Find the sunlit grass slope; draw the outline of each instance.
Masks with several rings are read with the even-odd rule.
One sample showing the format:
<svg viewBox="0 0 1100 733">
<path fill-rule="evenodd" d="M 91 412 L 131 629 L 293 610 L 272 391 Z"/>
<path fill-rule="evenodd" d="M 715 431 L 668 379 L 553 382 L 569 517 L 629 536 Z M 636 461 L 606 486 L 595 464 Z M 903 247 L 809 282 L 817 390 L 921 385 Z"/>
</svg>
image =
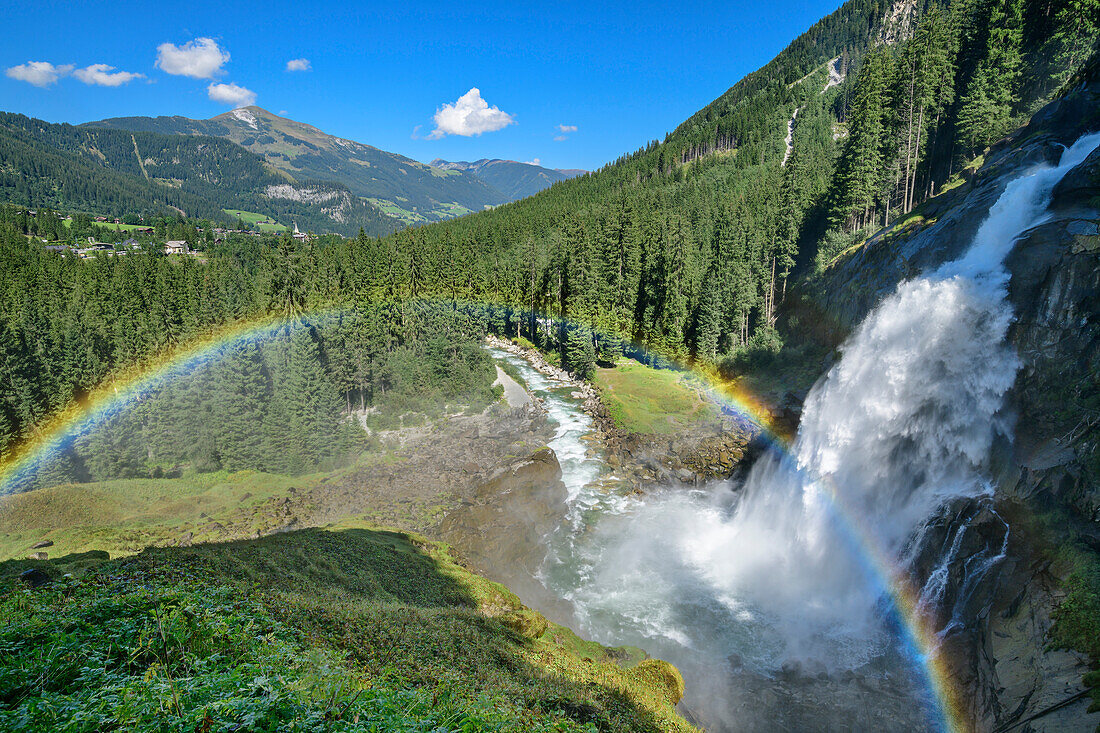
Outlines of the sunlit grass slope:
<svg viewBox="0 0 1100 733">
<path fill-rule="evenodd" d="M 172 479 L 123 479 L 85 484 L 65 484 L 0 498 L 0 559 L 26 556 L 33 543 L 47 539 L 55 544 L 47 549 L 50 556 L 104 549 L 113 556 L 136 553 L 150 544 L 174 544 L 187 532 L 195 542 L 225 537 L 225 530 L 239 537 L 274 529 L 273 502 L 311 484 L 315 476 L 291 477 L 250 471 L 198 473 Z"/>
<path fill-rule="evenodd" d="M 199 731 L 246 730 L 315 731 L 563 731 L 692 730 L 672 709 L 683 689 L 675 668 L 630 649 L 609 649 L 584 641 L 522 606 L 511 592 L 466 570 L 445 546 L 408 534 L 350 525 L 330 530 L 303 530 L 252 540 L 178 548 L 157 548 L 109 562 L 97 554 L 46 561 L 17 560 L 0 563 L 0 730 L 116 730 Z M 28 588 L 18 576 L 30 568 L 50 575 L 53 581 L 38 588 Z"/>
<path fill-rule="evenodd" d="M 691 382 L 692 378 L 688 373 L 665 369 L 654 369 L 631 360 L 621 359 L 614 368 L 598 368 L 594 381 L 617 427 L 634 433 L 657 434 L 677 433 L 716 420 L 717 414 L 713 404 L 705 399 Z"/>
</svg>

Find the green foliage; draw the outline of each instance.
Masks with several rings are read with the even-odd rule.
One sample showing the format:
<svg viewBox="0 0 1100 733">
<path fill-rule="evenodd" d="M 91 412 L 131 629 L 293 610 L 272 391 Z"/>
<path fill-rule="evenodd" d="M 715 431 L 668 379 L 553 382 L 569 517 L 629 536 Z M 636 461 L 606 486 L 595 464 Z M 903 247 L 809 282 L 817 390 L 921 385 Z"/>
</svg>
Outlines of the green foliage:
<svg viewBox="0 0 1100 733">
<path fill-rule="evenodd" d="M 254 541 L 180 549 L 150 550 L 133 558 L 99 564 L 75 578 L 59 578 L 72 562 L 12 562 L 0 564 L 0 726 L 7 730 L 154 730 L 421 731 L 425 730 L 502 731 L 691 730 L 675 713 L 667 686 L 669 675 L 633 674 L 613 662 L 619 652 L 592 645 L 583 659 L 557 640 L 568 632 L 552 625 L 522 624 L 534 637 L 515 633 L 510 615 L 530 615 L 506 589 L 461 569 L 444 547 L 393 531 L 348 529 L 285 534 Z M 23 589 L 16 576 L 31 565 L 54 577 L 53 583 L 37 590 Z M 481 609 L 503 614 L 498 622 Z"/>
<path fill-rule="evenodd" d="M 1075 566 L 1064 586 L 1066 596 L 1053 615 L 1055 623 L 1051 631 L 1052 641 L 1058 646 L 1082 651 L 1094 659 L 1100 660 L 1100 559 L 1093 554 L 1082 551 L 1075 554 L 1074 561 Z"/>
<path fill-rule="evenodd" d="M 1076 650 L 1088 655 L 1094 665 L 1100 664 L 1100 558 L 1095 551 L 1082 548 L 1068 549 L 1072 570 L 1063 588 L 1067 594 L 1052 614 L 1054 623 L 1050 631 L 1051 642 L 1056 647 Z M 1095 670 L 1085 675 L 1084 684 L 1091 689 L 1093 702 L 1088 711 L 1093 712 L 1100 710 L 1100 673 Z"/>
<path fill-rule="evenodd" d="M 783 348 L 783 339 L 775 329 L 763 329 L 754 334 L 748 343 L 732 352 L 723 358 L 719 365 L 719 371 L 726 379 L 732 379 L 744 373 L 764 371 L 777 365 L 778 357 Z"/>
<path fill-rule="evenodd" d="M 382 368 L 382 390 L 375 399 L 375 403 L 390 408 L 391 413 L 396 407 L 435 414 L 450 401 L 462 399 L 478 410 L 496 399 L 489 387 L 495 376 L 495 370 L 487 353 L 473 340 L 455 340 L 446 336 L 434 336 L 407 344 L 394 350 L 387 358 Z"/>
<path fill-rule="evenodd" d="M 819 245 L 815 260 L 815 273 L 821 273 L 837 259 L 840 255 L 858 244 L 866 238 L 868 234 L 867 230 L 856 230 L 849 232 L 839 229 L 830 229 L 824 236 Z"/>
<path fill-rule="evenodd" d="M 593 375 L 596 365 L 596 353 L 594 345 L 592 331 L 583 325 L 578 325 L 569 330 L 565 348 L 565 364 L 578 378 L 587 380 Z"/>
</svg>

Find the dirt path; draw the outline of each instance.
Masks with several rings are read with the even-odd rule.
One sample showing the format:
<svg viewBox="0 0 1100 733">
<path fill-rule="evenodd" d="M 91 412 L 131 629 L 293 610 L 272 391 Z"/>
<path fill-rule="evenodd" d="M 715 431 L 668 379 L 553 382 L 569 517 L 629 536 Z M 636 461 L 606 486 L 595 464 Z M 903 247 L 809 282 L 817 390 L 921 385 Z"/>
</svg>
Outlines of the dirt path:
<svg viewBox="0 0 1100 733">
<path fill-rule="evenodd" d="M 525 407 L 531 403 L 531 397 L 523 387 L 504 371 L 499 365 L 495 365 L 497 374 L 497 378 L 493 385 L 499 384 L 503 386 L 505 399 L 510 407 Z"/>
</svg>

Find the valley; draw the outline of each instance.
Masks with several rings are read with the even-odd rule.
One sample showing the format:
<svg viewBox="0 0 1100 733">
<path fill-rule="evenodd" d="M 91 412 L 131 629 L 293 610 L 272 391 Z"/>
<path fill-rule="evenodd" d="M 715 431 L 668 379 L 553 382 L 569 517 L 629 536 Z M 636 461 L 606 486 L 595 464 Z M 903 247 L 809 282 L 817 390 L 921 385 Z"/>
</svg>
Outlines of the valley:
<svg viewBox="0 0 1100 733">
<path fill-rule="evenodd" d="M 503 35 L 475 25 L 461 12 L 410 19 L 400 7 L 374 20 L 399 47 L 347 32 L 368 17 L 320 18 L 332 46 L 303 56 L 304 32 L 251 44 L 214 36 L 157 45 L 154 66 L 11 61 L 0 87 L 37 95 L 0 116 L 0 728 L 15 730 L 559 731 L 1097 731 L 1100 720 L 1100 1 L 990 0 L 850 0 L 757 58 L 723 7 L 661 19 L 662 30 L 681 39 L 692 75 L 674 79 L 633 8 L 598 7 L 588 23 Z M 621 147 L 674 105 L 698 110 L 630 153 Z M 393 153 L 275 113 L 283 93 L 306 120 L 421 157 Z M 572 156 L 615 149 L 619 157 L 589 170 L 543 167 Z M 724 71 L 733 47 L 760 68 L 735 81 Z M 495 18 L 502 27 L 550 14 L 524 10 Z M 458 78 L 489 59 L 498 79 Z M 577 40 L 547 50 L 546 29 Z M 761 44 L 777 32 L 757 21 Z"/>
</svg>

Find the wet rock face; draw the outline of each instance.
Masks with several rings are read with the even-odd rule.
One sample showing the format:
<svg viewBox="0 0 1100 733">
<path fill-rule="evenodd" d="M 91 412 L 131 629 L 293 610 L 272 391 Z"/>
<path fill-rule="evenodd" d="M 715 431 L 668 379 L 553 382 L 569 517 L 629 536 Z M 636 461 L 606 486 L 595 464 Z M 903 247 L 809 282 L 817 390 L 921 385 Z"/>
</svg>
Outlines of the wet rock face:
<svg viewBox="0 0 1100 733">
<path fill-rule="evenodd" d="M 1067 513 L 1100 547 L 1100 482 L 1095 474 L 1100 448 L 1100 419 L 1094 409 L 1100 402 L 1100 176 L 1100 152 L 1094 152 L 1054 187 L 1048 220 L 1023 235 L 1004 264 L 1011 275 L 1008 294 L 1017 318 L 1008 335 L 1020 356 L 1021 368 L 1006 408 L 1017 417 L 1012 442 L 991 468 L 998 489 L 988 507 L 955 506 L 926 528 L 909 557 L 918 584 L 929 579 L 963 523 L 969 526 L 946 573 L 939 617 L 952 673 L 979 731 L 1019 724 L 1019 730 L 1096 730 L 1100 714 L 1086 714 L 1087 700 L 1056 707 L 1079 692 L 1087 661 L 1077 654 L 1048 648 L 1051 613 L 1060 601 L 1062 580 L 1011 516 L 1028 516 L 1040 507 Z M 960 256 L 1009 180 L 1032 165 L 1058 160 L 1063 147 L 1087 132 L 1100 129 L 1100 83 L 1092 82 L 1039 112 L 1029 126 L 988 152 L 985 165 L 962 186 L 923 205 L 917 213 L 923 218 L 902 231 L 890 228 L 874 236 L 857 253 L 835 266 L 805 299 L 804 309 L 830 315 L 820 336 L 827 344 L 838 345 L 858 322 L 902 280 L 914 277 Z M 1005 557 L 977 584 L 965 588 L 965 566 L 1002 540 L 1004 516 L 1011 528 Z"/>
<path fill-rule="evenodd" d="M 567 490 L 561 480 L 562 472 L 556 456 L 551 448 L 543 448 L 526 457 L 507 461 L 464 497 L 460 506 L 448 513 L 440 525 L 439 533 L 445 541 L 453 545 L 482 572 L 491 578 L 508 586 L 527 603 L 552 612 L 552 596 L 534 579 L 545 557 L 546 538 L 558 525 L 567 512 Z"/>
<path fill-rule="evenodd" d="M 1100 198 L 1100 150 L 1093 152 L 1083 163 L 1068 174 L 1055 186 L 1052 199 L 1052 207 L 1063 210 L 1078 207 L 1095 208 L 1097 199 Z"/>
<path fill-rule="evenodd" d="M 1018 412 L 1017 445 L 1020 478 L 1009 485 L 1015 496 L 1058 502 L 1092 524 L 1094 537 L 1100 538 L 1100 485 L 1082 467 L 1095 460 L 1096 434 L 1100 421 L 1087 407 L 1100 401 L 1100 213 L 1074 208 L 1068 212 L 1054 211 L 1061 217 L 1034 229 L 1015 248 L 1007 263 L 1012 273 L 1010 294 L 1018 315 L 1010 334 L 1023 363 L 1013 398 Z M 1063 200 L 1079 201 L 1073 190 L 1063 189 Z M 1084 165 L 1095 165 L 1100 159 L 1095 153 Z"/>
</svg>

